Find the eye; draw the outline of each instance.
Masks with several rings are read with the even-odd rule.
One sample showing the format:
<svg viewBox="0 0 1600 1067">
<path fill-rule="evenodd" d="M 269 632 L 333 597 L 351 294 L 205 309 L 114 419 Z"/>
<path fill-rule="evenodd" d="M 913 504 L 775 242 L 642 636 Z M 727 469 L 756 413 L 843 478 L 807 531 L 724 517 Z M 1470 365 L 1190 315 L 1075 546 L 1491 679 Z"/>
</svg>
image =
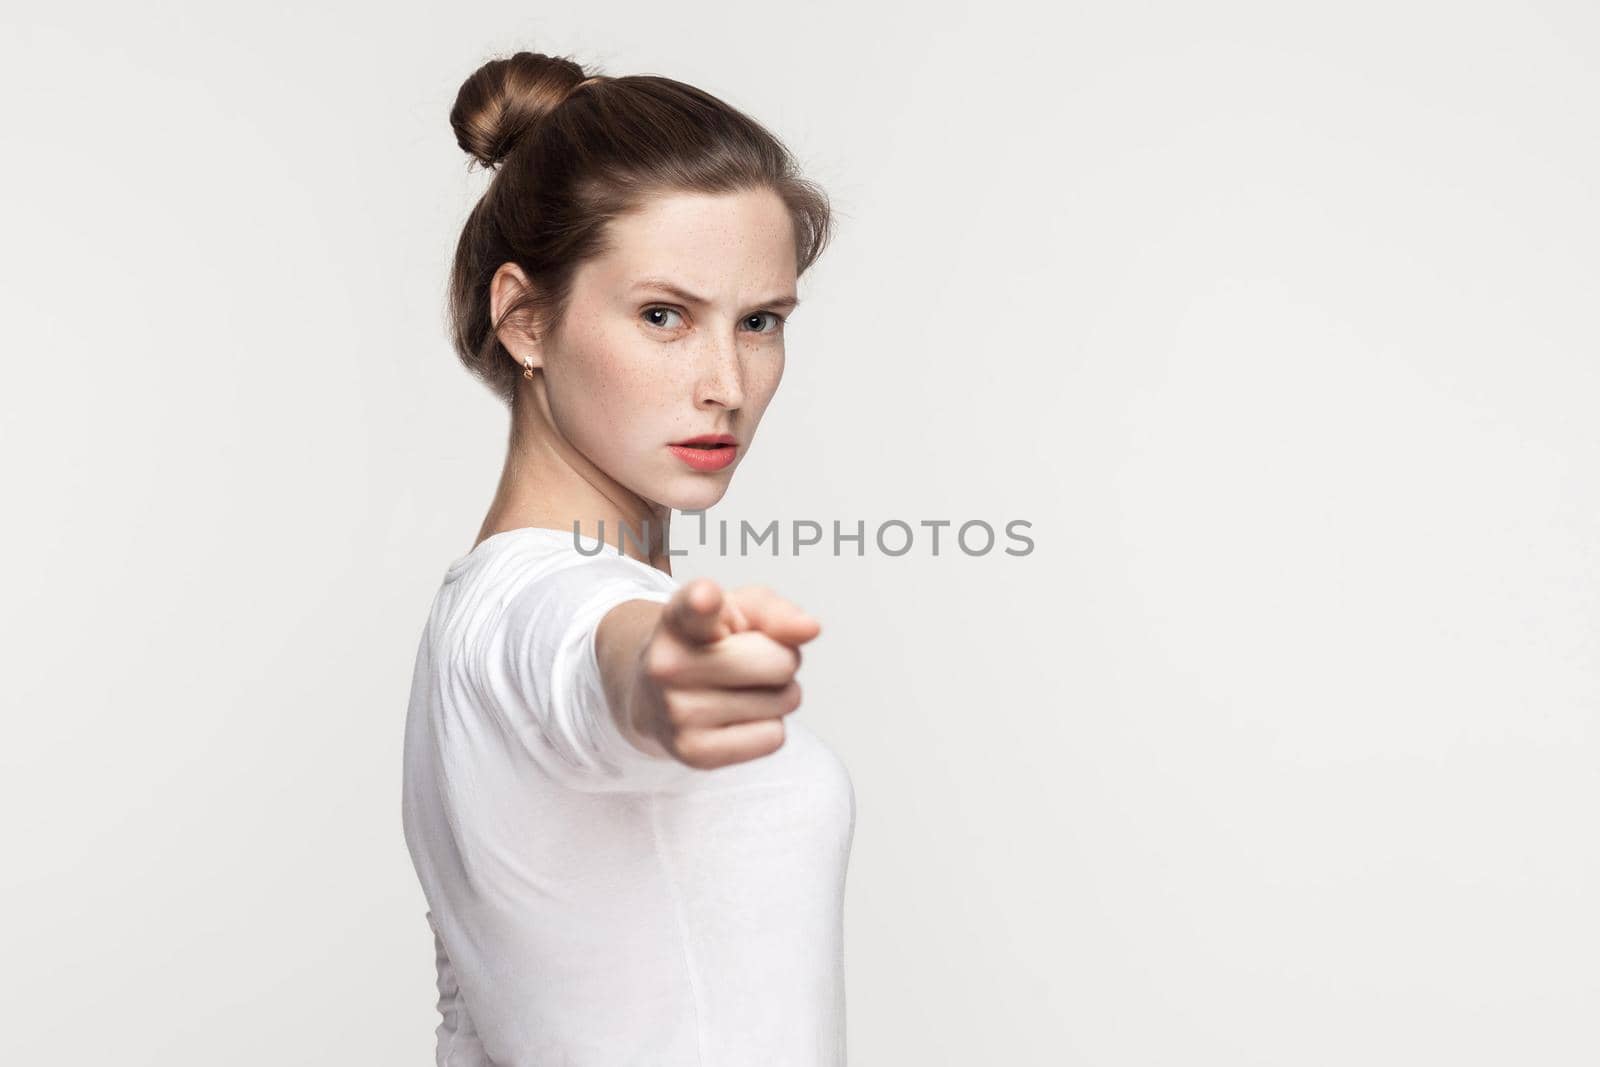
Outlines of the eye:
<svg viewBox="0 0 1600 1067">
<path fill-rule="evenodd" d="M 650 316 L 659 315 L 670 316 L 679 314 L 675 309 L 663 306 L 654 306 L 645 309 L 642 313 L 652 325 L 659 326 L 663 328 L 670 328 L 670 323 L 658 321 L 650 318 Z"/>
<path fill-rule="evenodd" d="M 757 324 L 757 328 L 751 332 L 766 333 L 777 333 L 782 331 L 786 320 L 776 313 L 764 311 L 751 314 L 743 320 L 747 324 L 753 322 Z M 764 316 L 772 321 L 771 328 L 763 330 L 759 326 Z"/>
</svg>

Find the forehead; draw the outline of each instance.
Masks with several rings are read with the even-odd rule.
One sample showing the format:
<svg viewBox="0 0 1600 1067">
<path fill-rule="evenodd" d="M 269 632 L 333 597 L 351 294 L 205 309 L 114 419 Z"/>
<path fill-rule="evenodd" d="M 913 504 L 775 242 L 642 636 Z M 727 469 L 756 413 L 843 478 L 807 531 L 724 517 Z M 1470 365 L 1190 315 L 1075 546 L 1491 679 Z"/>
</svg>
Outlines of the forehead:
<svg viewBox="0 0 1600 1067">
<path fill-rule="evenodd" d="M 795 247 L 791 216 L 776 192 L 765 189 L 713 194 L 674 191 L 651 198 L 638 211 L 613 219 L 607 227 L 609 251 L 589 264 L 598 280 L 609 286 L 625 286 L 647 277 L 663 277 L 695 292 L 735 297 L 760 289 L 762 297 L 793 287 L 795 280 Z"/>
</svg>

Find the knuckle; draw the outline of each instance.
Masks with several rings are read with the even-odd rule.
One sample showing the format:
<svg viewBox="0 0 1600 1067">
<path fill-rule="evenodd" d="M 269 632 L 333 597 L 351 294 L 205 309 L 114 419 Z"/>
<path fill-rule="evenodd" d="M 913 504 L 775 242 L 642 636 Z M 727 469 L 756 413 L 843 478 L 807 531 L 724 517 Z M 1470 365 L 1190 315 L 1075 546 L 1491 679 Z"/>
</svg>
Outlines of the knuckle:
<svg viewBox="0 0 1600 1067">
<path fill-rule="evenodd" d="M 777 684 L 785 684 L 796 676 L 799 665 L 799 660 L 796 651 L 780 644 L 774 643 L 773 654 L 769 662 Z"/>
<path fill-rule="evenodd" d="M 683 694 L 678 692 L 667 692 L 663 698 L 663 707 L 667 722 L 678 731 L 682 731 L 693 720 L 693 710 L 692 701 Z"/>
<path fill-rule="evenodd" d="M 759 649 L 753 649 L 752 663 L 763 673 L 770 672 L 772 677 L 772 684 L 785 684 L 797 671 L 800 664 L 799 650 L 764 634 L 758 634 L 759 642 Z"/>
<path fill-rule="evenodd" d="M 705 745 L 693 744 L 685 744 L 678 761 L 692 767 L 698 771 L 713 771 L 724 764 Z M 703 732 L 695 736 L 705 736 Z"/>
<path fill-rule="evenodd" d="M 702 747 L 694 741 L 697 735 L 687 734 L 678 736 L 669 748 L 679 761 L 691 767 L 698 769 L 707 769 L 707 759 Z"/>
<path fill-rule="evenodd" d="M 677 668 L 677 655 L 663 642 L 653 641 L 645 653 L 643 667 L 647 677 L 658 683 L 667 681 L 673 676 Z"/>
<path fill-rule="evenodd" d="M 773 728 L 770 732 L 771 736 L 768 746 L 764 750 L 764 754 L 768 754 L 782 747 L 786 740 L 786 726 L 782 719 L 769 720 L 773 724 Z"/>
</svg>

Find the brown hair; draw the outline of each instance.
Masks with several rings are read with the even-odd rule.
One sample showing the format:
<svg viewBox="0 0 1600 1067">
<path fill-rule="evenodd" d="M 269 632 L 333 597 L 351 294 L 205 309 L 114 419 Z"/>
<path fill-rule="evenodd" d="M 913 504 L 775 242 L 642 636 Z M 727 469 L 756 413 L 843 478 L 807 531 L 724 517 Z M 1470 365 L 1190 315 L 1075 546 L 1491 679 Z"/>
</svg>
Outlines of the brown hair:
<svg viewBox="0 0 1600 1067">
<path fill-rule="evenodd" d="M 719 193 L 769 187 L 788 206 L 794 227 L 798 275 L 812 266 L 832 233 L 829 200 L 821 188 L 799 176 L 793 157 L 780 141 L 752 118 L 698 88 L 661 76 L 590 77 L 572 60 L 524 51 L 485 63 L 463 82 L 449 117 L 459 146 L 496 175 L 466 221 L 456 249 L 447 291 L 453 345 L 467 368 L 510 404 L 521 372 L 495 334 L 500 322 L 523 314 L 547 333 L 559 331 L 577 265 L 604 252 L 607 221 L 639 208 L 657 194 L 674 191 Z M 506 261 L 519 265 L 532 285 L 491 324 L 489 282 Z"/>
</svg>

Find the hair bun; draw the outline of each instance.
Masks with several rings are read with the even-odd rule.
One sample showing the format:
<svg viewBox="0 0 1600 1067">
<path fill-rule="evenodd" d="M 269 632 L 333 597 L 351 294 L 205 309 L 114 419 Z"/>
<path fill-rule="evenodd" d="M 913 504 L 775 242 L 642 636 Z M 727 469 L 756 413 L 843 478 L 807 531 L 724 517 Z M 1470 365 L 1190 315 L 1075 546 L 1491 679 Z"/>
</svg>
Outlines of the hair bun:
<svg viewBox="0 0 1600 1067">
<path fill-rule="evenodd" d="M 509 57 L 487 61 L 462 83 L 449 119 L 459 146 L 486 167 L 498 166 L 525 132 L 555 109 L 577 85 L 585 81 L 585 70 L 572 60 L 523 50 Z"/>
</svg>

